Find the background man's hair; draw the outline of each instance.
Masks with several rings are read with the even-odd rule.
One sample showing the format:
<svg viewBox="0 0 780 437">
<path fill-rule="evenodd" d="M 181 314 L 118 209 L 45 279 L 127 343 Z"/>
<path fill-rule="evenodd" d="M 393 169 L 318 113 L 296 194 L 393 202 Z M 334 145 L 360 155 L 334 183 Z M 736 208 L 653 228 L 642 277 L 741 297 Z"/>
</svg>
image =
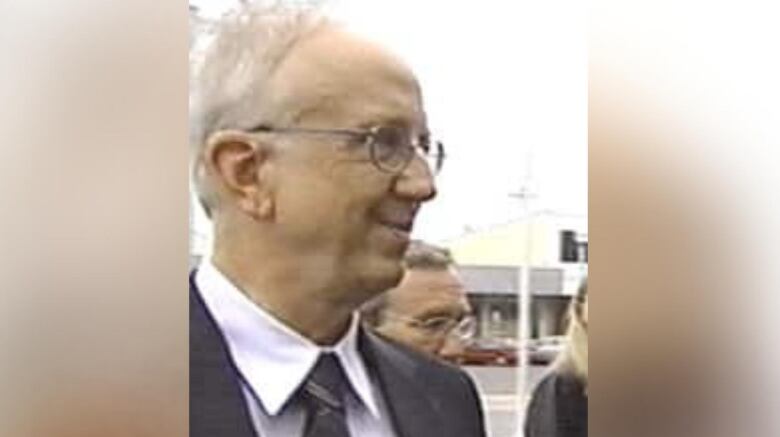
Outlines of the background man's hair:
<svg viewBox="0 0 780 437">
<path fill-rule="evenodd" d="M 404 267 L 408 269 L 417 270 L 445 270 L 452 266 L 454 262 L 451 252 L 447 249 L 417 240 L 412 241 L 404 257 Z"/>
<path fill-rule="evenodd" d="M 191 171 L 193 183 L 200 201 L 208 214 L 213 205 L 214 197 L 203 174 L 201 154 L 208 137 L 219 130 L 249 128 L 279 113 L 281 109 L 275 107 L 270 82 L 279 66 L 299 41 L 322 27 L 334 24 L 313 7 L 286 5 L 277 2 L 272 5 L 245 4 L 215 22 L 209 34 L 202 37 L 207 40 L 203 52 L 191 57 L 190 116 Z"/>
<path fill-rule="evenodd" d="M 404 268 L 410 270 L 445 270 L 454 265 L 454 260 L 449 249 L 443 248 L 417 240 L 411 242 L 405 254 L 403 262 Z M 363 322 L 369 326 L 376 327 L 382 323 L 382 315 L 388 303 L 387 292 L 384 292 L 363 305 L 360 311 Z"/>
</svg>

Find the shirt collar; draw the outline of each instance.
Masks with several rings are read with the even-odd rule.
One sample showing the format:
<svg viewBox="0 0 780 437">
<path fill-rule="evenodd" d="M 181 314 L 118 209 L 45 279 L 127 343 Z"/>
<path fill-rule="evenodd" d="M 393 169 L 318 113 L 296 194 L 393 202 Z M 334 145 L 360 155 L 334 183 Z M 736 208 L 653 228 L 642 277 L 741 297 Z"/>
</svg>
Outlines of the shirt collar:
<svg viewBox="0 0 780 437">
<path fill-rule="evenodd" d="M 299 334 L 252 301 L 243 293 L 208 260 L 204 260 L 196 272 L 195 281 L 206 305 L 224 335 L 233 360 L 244 379 L 268 413 L 273 416 L 279 413 L 292 395 L 306 378 L 322 352 L 334 352 L 339 359 L 354 391 L 373 416 L 379 417 L 379 411 L 368 372 L 358 349 L 359 318 L 354 314 L 349 329 L 342 339 L 332 347 L 321 347 Z"/>
</svg>

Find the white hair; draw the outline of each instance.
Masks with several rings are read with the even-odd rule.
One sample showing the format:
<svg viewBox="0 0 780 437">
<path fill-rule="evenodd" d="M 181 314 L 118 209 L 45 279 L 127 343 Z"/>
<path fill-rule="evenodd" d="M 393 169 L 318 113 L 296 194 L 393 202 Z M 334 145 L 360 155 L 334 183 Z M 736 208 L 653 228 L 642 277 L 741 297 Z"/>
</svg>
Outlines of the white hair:
<svg viewBox="0 0 780 437">
<path fill-rule="evenodd" d="M 213 24 L 202 51 L 196 56 L 191 56 L 190 107 L 190 138 L 193 181 L 200 200 L 208 212 L 213 196 L 205 186 L 202 173 L 201 156 L 204 145 L 213 133 L 222 130 L 247 128 L 264 121 L 278 110 L 274 106 L 269 83 L 277 68 L 298 41 L 315 30 L 332 23 L 312 7 L 288 5 L 257 5 L 249 4 L 227 14 Z"/>
</svg>

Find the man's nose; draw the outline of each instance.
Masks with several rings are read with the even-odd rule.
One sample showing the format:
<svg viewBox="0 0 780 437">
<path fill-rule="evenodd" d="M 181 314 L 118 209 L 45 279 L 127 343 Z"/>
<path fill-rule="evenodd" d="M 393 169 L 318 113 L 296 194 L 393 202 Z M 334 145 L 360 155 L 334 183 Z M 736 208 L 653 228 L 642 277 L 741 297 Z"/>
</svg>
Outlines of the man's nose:
<svg viewBox="0 0 780 437">
<path fill-rule="evenodd" d="M 433 199 L 437 193 L 433 170 L 425 159 L 419 155 L 415 155 L 404 170 L 399 174 L 395 184 L 394 191 L 400 197 L 419 202 L 424 202 Z"/>
<path fill-rule="evenodd" d="M 463 353 L 466 345 L 464 341 L 456 336 L 450 335 L 446 339 L 443 345 L 439 351 L 439 356 L 444 359 L 449 360 L 457 357 Z"/>
</svg>

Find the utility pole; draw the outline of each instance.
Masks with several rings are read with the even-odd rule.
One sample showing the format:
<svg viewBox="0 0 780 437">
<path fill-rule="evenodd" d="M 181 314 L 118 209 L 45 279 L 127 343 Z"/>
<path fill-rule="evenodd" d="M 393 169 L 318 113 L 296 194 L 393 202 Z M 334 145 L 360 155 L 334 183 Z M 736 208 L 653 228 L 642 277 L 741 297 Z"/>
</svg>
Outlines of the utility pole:
<svg viewBox="0 0 780 437">
<path fill-rule="evenodd" d="M 530 180 L 530 168 L 526 175 L 526 179 L 517 192 L 508 193 L 510 197 L 520 201 L 522 216 L 525 223 L 525 242 L 523 249 L 522 261 L 518 267 L 517 281 L 518 297 L 518 372 L 517 395 L 515 399 L 515 409 L 518 413 L 517 429 L 521 429 L 524 422 L 525 408 L 524 402 L 529 374 L 528 365 L 529 361 L 527 345 L 529 341 L 531 332 L 531 260 L 533 249 L 532 244 L 532 215 L 530 201 L 538 196 L 529 188 Z"/>
</svg>

